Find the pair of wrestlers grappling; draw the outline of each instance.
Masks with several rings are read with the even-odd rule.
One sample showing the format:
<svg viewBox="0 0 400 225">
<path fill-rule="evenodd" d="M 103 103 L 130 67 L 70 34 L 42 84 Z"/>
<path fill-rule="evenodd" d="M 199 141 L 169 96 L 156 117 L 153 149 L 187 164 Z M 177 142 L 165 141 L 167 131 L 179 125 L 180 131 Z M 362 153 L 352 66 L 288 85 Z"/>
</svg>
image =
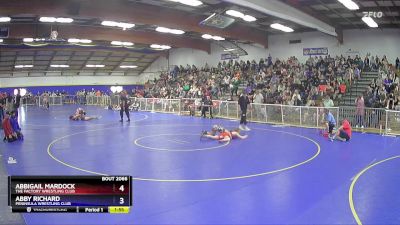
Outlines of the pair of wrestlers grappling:
<svg viewBox="0 0 400 225">
<path fill-rule="evenodd" d="M 72 115 L 68 118 L 71 120 L 73 120 L 78 121 L 76 120 L 88 121 L 93 119 L 97 119 L 101 118 L 98 116 L 87 116 L 85 111 L 81 108 L 77 108 L 75 114 Z"/>
<path fill-rule="evenodd" d="M 228 130 L 223 127 L 219 125 L 213 125 L 211 131 L 202 131 L 202 137 L 208 138 L 210 139 L 217 140 L 220 142 L 228 142 L 232 140 L 233 139 L 238 139 L 236 138 L 243 139 L 244 139 L 248 137 L 248 135 L 242 135 L 240 134 L 240 130 L 239 128 L 231 130 Z"/>
</svg>

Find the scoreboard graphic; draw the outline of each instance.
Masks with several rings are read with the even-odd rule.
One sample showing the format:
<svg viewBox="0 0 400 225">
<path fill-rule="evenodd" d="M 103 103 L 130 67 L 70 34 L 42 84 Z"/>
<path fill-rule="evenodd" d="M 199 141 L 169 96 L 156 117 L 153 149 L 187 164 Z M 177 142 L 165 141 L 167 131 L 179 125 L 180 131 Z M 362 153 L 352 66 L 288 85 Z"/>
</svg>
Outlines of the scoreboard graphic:
<svg viewBox="0 0 400 225">
<path fill-rule="evenodd" d="M 12 212 L 27 213 L 49 213 L 54 212 L 61 213 L 65 212 L 76 213 L 128 213 L 132 204 L 132 180 L 131 176 L 8 176 L 8 205 L 12 207 Z"/>
</svg>

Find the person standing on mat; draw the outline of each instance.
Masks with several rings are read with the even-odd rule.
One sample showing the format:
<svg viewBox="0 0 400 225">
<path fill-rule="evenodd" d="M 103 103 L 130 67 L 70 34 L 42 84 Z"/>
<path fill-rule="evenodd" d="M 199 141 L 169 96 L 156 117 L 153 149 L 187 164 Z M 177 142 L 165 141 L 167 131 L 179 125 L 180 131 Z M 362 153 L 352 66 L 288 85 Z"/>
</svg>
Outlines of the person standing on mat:
<svg viewBox="0 0 400 225">
<path fill-rule="evenodd" d="M 329 136 L 330 138 L 333 133 L 333 129 L 334 129 L 336 125 L 336 121 L 332 113 L 327 109 L 325 109 L 325 122 L 326 120 L 325 124 L 326 130 L 328 130 Z"/>
<path fill-rule="evenodd" d="M 126 91 L 124 90 L 123 90 L 120 95 L 120 122 L 123 122 L 123 113 L 125 112 L 126 115 L 128 119 L 127 121 L 130 122 L 129 107 L 129 103 L 128 105 L 129 99 L 129 97 Z"/>
<path fill-rule="evenodd" d="M 204 118 L 206 118 L 206 112 L 209 111 L 210 116 L 211 120 L 213 118 L 212 111 L 212 105 L 213 103 L 209 95 L 207 95 L 202 101 L 202 105 L 201 109 L 202 113 L 201 116 Z"/>
<path fill-rule="evenodd" d="M 15 94 L 14 105 L 15 116 L 18 118 L 18 110 L 20 106 L 21 98 L 21 96 L 19 91 L 18 89 L 16 96 Z"/>
<path fill-rule="evenodd" d="M 5 111 L 6 103 L 6 94 L 4 93 L 0 93 L 0 129 L 2 129 L 1 121 L 3 120 L 5 113 L 6 109 Z"/>
<path fill-rule="evenodd" d="M 239 129 L 241 130 L 250 131 L 250 128 L 247 127 L 247 117 L 246 119 L 247 113 L 247 107 L 250 103 L 250 101 L 245 90 L 243 90 L 239 98 L 238 103 L 240 107 L 241 111 L 241 117 Z"/>
</svg>

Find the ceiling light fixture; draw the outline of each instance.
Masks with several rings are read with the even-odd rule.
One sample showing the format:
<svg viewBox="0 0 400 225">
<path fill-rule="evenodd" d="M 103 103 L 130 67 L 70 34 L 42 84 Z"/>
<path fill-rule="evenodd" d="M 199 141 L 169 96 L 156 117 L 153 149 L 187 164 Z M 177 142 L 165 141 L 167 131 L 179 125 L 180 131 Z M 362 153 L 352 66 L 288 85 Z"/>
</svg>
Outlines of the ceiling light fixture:
<svg viewBox="0 0 400 225">
<path fill-rule="evenodd" d="M 165 33 L 169 33 L 176 34 L 180 35 L 185 33 L 184 31 L 176 29 L 172 29 L 164 27 L 157 27 L 156 30 L 158 32 Z"/>
<path fill-rule="evenodd" d="M 92 43 L 92 40 L 86 39 L 81 39 L 72 38 L 68 39 L 68 42 L 71 43 L 83 43 L 87 44 Z"/>
<path fill-rule="evenodd" d="M 53 22 L 62 23 L 72 23 L 74 20 L 71 18 L 67 18 L 59 17 L 61 18 L 51 17 L 40 17 L 39 20 L 41 22 L 55 23 Z"/>
<path fill-rule="evenodd" d="M 226 39 L 225 38 L 218 36 L 213 36 L 208 34 L 204 34 L 203 33 L 202 38 L 207 39 L 212 39 L 217 41 L 221 41 Z"/>
<path fill-rule="evenodd" d="M 250 15 L 246 15 L 238 11 L 234 10 L 227 10 L 225 13 L 228 15 L 235 17 L 241 18 L 242 19 L 247 22 L 253 22 L 257 20 L 256 18 Z"/>
<path fill-rule="evenodd" d="M 10 22 L 11 20 L 11 18 L 9 17 L 0 17 L 0 22 Z"/>
<path fill-rule="evenodd" d="M 161 27 L 157 27 L 156 30 L 157 32 L 168 33 L 170 32 L 170 29 L 169 28 Z"/>
<path fill-rule="evenodd" d="M 92 40 L 86 39 L 82 39 L 81 38 L 80 43 L 86 43 L 84 44 L 92 43 Z"/>
<path fill-rule="evenodd" d="M 278 23 L 273 23 L 275 24 L 271 24 L 270 27 L 274 29 L 280 30 L 284 32 L 291 32 L 295 31 L 291 28 Z"/>
<path fill-rule="evenodd" d="M 31 68 L 34 66 L 32 65 L 15 65 L 15 68 Z"/>
<path fill-rule="evenodd" d="M 50 67 L 57 68 L 67 68 L 70 66 L 68 65 L 56 65 L 52 64 L 51 66 L 50 64 Z"/>
<path fill-rule="evenodd" d="M 207 39 L 212 39 L 213 36 L 208 34 L 204 34 L 203 33 L 202 38 Z"/>
<path fill-rule="evenodd" d="M 111 45 L 126 46 L 133 46 L 134 44 L 135 43 L 129 42 L 115 41 L 111 41 Z"/>
<path fill-rule="evenodd" d="M 97 64 L 95 65 L 89 64 L 87 65 L 86 66 L 86 67 L 93 68 L 101 68 L 105 67 L 105 65 Z"/>
<path fill-rule="evenodd" d="M 122 42 L 120 41 L 111 41 L 111 44 L 114 45 L 122 45 Z"/>
<path fill-rule="evenodd" d="M 351 0 L 337 0 L 341 3 L 347 8 L 350 10 L 358 10 L 359 8 L 359 7 L 356 3 Z"/>
<path fill-rule="evenodd" d="M 377 28 L 378 26 L 378 24 L 372 19 L 374 18 L 368 17 L 362 17 L 363 22 L 365 22 L 369 27 L 373 28 Z"/>
<path fill-rule="evenodd" d="M 23 42 L 32 42 L 35 40 L 32 38 L 23 38 Z"/>
<path fill-rule="evenodd" d="M 166 45 L 152 44 L 150 47 L 157 50 L 166 50 L 171 48 L 171 46 Z"/>
<path fill-rule="evenodd" d="M 225 40 L 225 38 L 218 36 L 213 36 L 213 39 L 217 41 L 221 41 Z"/>
<path fill-rule="evenodd" d="M 44 38 L 23 38 L 23 42 L 42 42 L 47 40 Z"/>
<path fill-rule="evenodd" d="M 104 26 L 118 27 L 124 29 L 122 30 L 130 29 L 136 26 L 134 25 L 136 24 L 128 23 L 121 22 L 109 21 L 102 21 L 101 25 L 102 24 Z"/>
<path fill-rule="evenodd" d="M 224 49 L 225 52 L 235 51 L 237 49 L 231 48 L 229 49 Z"/>
<path fill-rule="evenodd" d="M 244 15 L 246 16 L 242 17 L 243 20 L 247 22 L 253 22 L 257 20 L 255 17 L 248 15 Z"/>
<path fill-rule="evenodd" d="M 133 65 L 121 65 L 120 68 L 136 68 L 139 66 Z"/>
<path fill-rule="evenodd" d="M 203 4 L 201 1 L 197 0 L 168 0 L 170 1 L 179 3 L 195 7 L 199 6 Z"/>
<path fill-rule="evenodd" d="M 72 23 L 73 21 L 73 19 L 71 18 L 58 18 L 57 17 L 56 22 L 61 23 Z"/>
<path fill-rule="evenodd" d="M 242 18 L 245 16 L 244 14 L 238 11 L 234 10 L 227 10 L 225 13 L 228 15 L 235 17 Z"/>
</svg>

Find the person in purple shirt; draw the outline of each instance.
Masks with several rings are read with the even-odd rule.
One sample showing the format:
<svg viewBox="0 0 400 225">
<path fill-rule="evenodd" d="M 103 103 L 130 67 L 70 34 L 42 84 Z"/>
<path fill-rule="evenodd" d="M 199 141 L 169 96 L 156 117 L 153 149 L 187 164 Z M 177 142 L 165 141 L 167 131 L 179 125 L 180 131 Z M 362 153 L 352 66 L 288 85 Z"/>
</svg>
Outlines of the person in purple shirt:
<svg viewBox="0 0 400 225">
<path fill-rule="evenodd" d="M 387 92 L 390 92 L 391 85 L 393 81 L 388 77 L 386 77 L 383 82 L 384 85 Z"/>
</svg>

